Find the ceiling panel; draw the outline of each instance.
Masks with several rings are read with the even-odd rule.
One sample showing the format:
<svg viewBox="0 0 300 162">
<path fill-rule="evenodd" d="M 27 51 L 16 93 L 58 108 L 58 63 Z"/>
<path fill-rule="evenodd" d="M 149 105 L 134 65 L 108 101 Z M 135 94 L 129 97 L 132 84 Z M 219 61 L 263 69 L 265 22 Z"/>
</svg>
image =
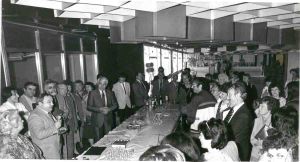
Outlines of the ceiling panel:
<svg viewBox="0 0 300 162">
<path fill-rule="evenodd" d="M 138 10 L 151 12 L 155 12 L 174 6 L 179 4 L 175 2 L 163 1 L 159 1 L 155 0 L 149 1 L 145 1 L 139 0 L 141 1 L 136 0 L 138 1 L 131 1 L 121 6 L 123 8 Z"/>
<path fill-rule="evenodd" d="M 210 20 L 216 19 L 230 15 L 232 15 L 237 12 L 231 12 L 219 10 L 209 10 L 207 11 L 206 11 L 190 15 L 192 17 L 207 19 L 212 19 Z"/>
<path fill-rule="evenodd" d="M 281 25 L 290 24 L 290 23 L 282 21 L 270 21 L 272 22 L 267 22 L 267 25 L 268 27 Z"/>
<path fill-rule="evenodd" d="M 128 0 L 79 0 L 78 3 L 82 3 L 93 4 L 102 5 L 113 6 L 117 6 L 117 7 L 121 6 L 121 5 L 126 3 L 130 1 Z"/>
<path fill-rule="evenodd" d="M 295 27 L 300 27 L 300 23 L 298 24 L 292 24 L 284 25 L 280 25 L 280 29 L 290 28 Z"/>
<path fill-rule="evenodd" d="M 105 26 L 109 27 L 109 20 L 105 20 L 95 19 L 81 19 L 81 24 L 96 25 L 101 26 Z"/>
<path fill-rule="evenodd" d="M 270 16 L 275 15 L 284 14 L 291 13 L 293 12 L 277 8 L 267 8 L 269 9 L 265 9 L 259 10 L 259 16 L 262 17 Z"/>
<path fill-rule="evenodd" d="M 85 4 L 75 4 L 69 7 L 64 9 L 65 11 L 82 12 L 99 13 L 105 13 L 112 10 L 118 8 L 114 6 L 103 6 L 99 5 Z"/>
<path fill-rule="evenodd" d="M 186 14 L 187 16 L 197 13 L 202 12 L 209 9 L 206 8 L 203 8 L 190 6 L 186 6 Z"/>
<path fill-rule="evenodd" d="M 186 1 L 188 2 L 184 2 L 181 4 L 192 6 L 204 8 L 210 9 L 214 9 L 223 7 L 237 4 L 239 4 L 242 2 L 231 1 L 233 2 L 227 1 L 229 2 L 213 1 L 208 2 L 210 1 L 203 2 L 205 1 L 200 2 L 194 1 Z"/>
<path fill-rule="evenodd" d="M 114 10 L 113 10 L 107 13 L 111 14 L 124 15 L 132 16 L 135 16 L 135 10 L 127 9 L 123 8 L 119 8 Z"/>
<path fill-rule="evenodd" d="M 53 9 L 62 10 L 67 7 L 71 5 L 72 5 L 72 3 L 68 3 L 56 1 L 46 0 L 11 0 L 11 3 L 22 5 L 30 6 L 35 7 L 46 8 Z"/>
<path fill-rule="evenodd" d="M 71 18 L 93 18 L 96 14 L 89 13 L 75 12 L 64 11 L 58 10 L 54 10 L 54 16 L 56 17 Z"/>
<path fill-rule="evenodd" d="M 131 16 L 117 15 L 111 14 L 101 14 L 93 18 L 97 19 L 106 20 L 110 20 L 114 21 L 123 22 L 133 18 L 135 17 Z"/>
<path fill-rule="evenodd" d="M 234 22 L 245 20 L 255 18 L 255 16 L 253 15 L 248 14 L 244 14 L 240 13 L 242 14 L 236 14 L 233 16 Z"/>
<path fill-rule="evenodd" d="M 265 8 L 267 7 L 263 5 L 259 5 L 254 3 L 241 3 L 243 4 L 239 4 L 226 7 L 219 8 L 219 9 L 227 11 L 241 12 L 245 11 L 258 9 Z"/>
</svg>

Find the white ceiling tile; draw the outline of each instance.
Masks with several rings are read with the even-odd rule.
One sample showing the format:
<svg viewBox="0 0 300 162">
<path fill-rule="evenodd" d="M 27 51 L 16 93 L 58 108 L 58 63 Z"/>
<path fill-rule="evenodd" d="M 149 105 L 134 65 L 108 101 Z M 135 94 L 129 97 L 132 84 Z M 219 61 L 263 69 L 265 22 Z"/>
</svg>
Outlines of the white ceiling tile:
<svg viewBox="0 0 300 162">
<path fill-rule="evenodd" d="M 69 7 L 64 9 L 65 11 L 82 12 L 100 13 L 105 13 L 112 10 L 118 8 L 114 6 L 103 6 L 99 5 L 85 4 L 75 4 Z"/>
<path fill-rule="evenodd" d="M 62 10 L 67 7 L 71 5 L 72 5 L 72 3 L 68 3 L 56 1 L 46 0 L 19 0 L 17 1 L 11 0 L 12 3 L 22 5 L 30 6 L 35 7 L 46 8 L 53 9 Z"/>
<path fill-rule="evenodd" d="M 255 18 L 255 16 L 250 14 L 246 14 L 240 13 L 241 14 L 236 14 L 233 16 L 234 22 L 248 19 Z"/>
<path fill-rule="evenodd" d="M 109 26 L 109 20 L 105 20 L 95 19 L 81 19 L 81 24 L 97 25 L 100 26 L 98 25 L 103 26 Z"/>
<path fill-rule="evenodd" d="M 277 2 L 250 2 L 252 3 L 265 6 L 268 7 L 274 7 L 281 6 L 291 4 L 293 3 L 289 3 Z"/>
<path fill-rule="evenodd" d="M 300 17 L 300 14 L 290 13 L 292 14 L 288 14 L 278 15 L 278 20 L 288 19 L 293 18 Z"/>
<path fill-rule="evenodd" d="M 76 12 L 64 11 L 58 10 L 54 10 L 54 16 L 56 17 L 71 18 L 92 18 L 97 14 L 88 13 Z"/>
<path fill-rule="evenodd" d="M 290 24 L 290 23 L 282 21 L 270 21 L 272 22 L 267 22 L 267 26 L 269 27 L 272 26 L 276 26 L 281 25 Z"/>
<path fill-rule="evenodd" d="M 136 16 L 135 15 L 135 10 L 127 9 L 123 8 L 120 8 L 113 10 L 107 13 L 113 14 L 122 15 Z"/>
<path fill-rule="evenodd" d="M 160 1 L 156 0 L 148 1 L 138 0 L 134 0 L 136 1 L 131 1 L 121 6 L 123 8 L 138 10 L 146 11 L 151 12 L 156 12 L 167 8 L 172 7 L 176 5 L 178 5 L 178 3 L 166 1 Z"/>
<path fill-rule="evenodd" d="M 181 4 L 192 6 L 204 8 L 210 9 L 214 9 L 223 7 L 237 4 L 241 3 L 242 2 L 226 1 L 228 2 L 222 1 L 200 1 L 202 2 L 196 1 L 188 1 Z"/>
<path fill-rule="evenodd" d="M 266 6 L 256 4 L 252 3 L 242 3 L 244 4 L 239 4 L 231 6 L 220 8 L 221 10 L 230 11 L 241 12 L 251 10 L 259 9 L 264 8 L 266 8 Z"/>
<path fill-rule="evenodd" d="M 262 17 L 270 16 L 274 15 L 283 14 L 291 13 L 291 11 L 288 11 L 276 8 L 267 8 L 269 9 L 265 9 L 259 10 L 259 16 Z"/>
<path fill-rule="evenodd" d="M 202 12 L 206 10 L 207 10 L 209 9 L 196 7 L 190 6 L 186 6 L 186 14 L 187 16 L 190 15 L 200 12 Z"/>
<path fill-rule="evenodd" d="M 79 3 L 83 3 L 94 4 L 101 5 L 114 6 L 118 6 L 118 7 L 122 5 L 123 4 L 127 3 L 129 0 L 79 0 Z"/>
<path fill-rule="evenodd" d="M 110 20 L 114 21 L 123 22 L 133 18 L 133 16 L 116 15 L 111 14 L 101 14 L 93 18 L 97 19 L 106 20 Z"/>
<path fill-rule="evenodd" d="M 236 13 L 237 12 L 231 12 L 219 10 L 212 10 L 212 19 L 216 19 L 230 15 L 232 15 Z"/>
</svg>

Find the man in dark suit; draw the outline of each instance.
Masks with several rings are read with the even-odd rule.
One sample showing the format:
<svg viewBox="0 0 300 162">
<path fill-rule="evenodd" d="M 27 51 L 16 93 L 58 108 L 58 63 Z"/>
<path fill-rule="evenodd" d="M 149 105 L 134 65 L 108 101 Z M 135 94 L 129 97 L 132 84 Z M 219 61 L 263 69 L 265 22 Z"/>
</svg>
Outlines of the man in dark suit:
<svg viewBox="0 0 300 162">
<path fill-rule="evenodd" d="M 106 88 L 108 84 L 108 79 L 105 77 L 101 77 L 97 80 L 98 88 L 98 89 L 91 91 L 88 98 L 87 109 L 92 112 L 91 121 L 95 131 L 95 142 L 97 141 L 110 131 L 112 129 L 113 121 L 113 111 L 117 110 L 118 105 L 114 95 L 111 91 L 106 89 Z"/>
<path fill-rule="evenodd" d="M 175 104 L 177 100 L 178 90 L 178 84 L 177 79 L 178 81 L 178 75 L 173 75 L 172 77 L 172 81 L 168 84 L 167 89 L 167 93 L 168 99 L 170 102 L 171 103 Z"/>
<path fill-rule="evenodd" d="M 254 99 L 255 101 L 258 97 L 257 90 L 255 85 L 251 84 L 250 80 L 251 78 L 249 74 L 244 74 L 243 77 L 243 82 L 245 83 L 246 87 L 247 99 L 246 97 L 245 102 L 247 106 L 253 114 L 255 114 L 254 111 L 253 105 Z"/>
<path fill-rule="evenodd" d="M 144 80 L 144 77 L 142 73 L 138 73 L 136 77 L 136 81 L 132 84 L 133 99 L 135 107 L 135 109 L 137 109 L 145 105 L 145 100 L 147 100 L 149 98 L 148 93 L 149 89 L 147 85 Z"/>
<path fill-rule="evenodd" d="M 227 124 L 229 136 L 229 139 L 235 141 L 238 147 L 239 155 L 241 161 L 249 161 L 251 152 L 252 146 L 250 142 L 250 138 L 253 127 L 254 118 L 252 114 L 244 102 L 247 96 L 246 91 L 246 89 L 244 83 L 240 82 L 235 82 L 228 91 L 228 95 L 229 109 L 225 109 L 223 112 L 223 119 L 226 124 Z"/>
<path fill-rule="evenodd" d="M 152 91 L 152 95 L 158 99 L 162 98 L 163 102 L 165 100 L 165 96 L 167 96 L 167 92 L 168 82 L 167 78 L 166 80 L 164 76 L 162 73 L 160 73 L 157 75 L 157 79 L 154 79 L 152 82 L 153 87 Z"/>
</svg>

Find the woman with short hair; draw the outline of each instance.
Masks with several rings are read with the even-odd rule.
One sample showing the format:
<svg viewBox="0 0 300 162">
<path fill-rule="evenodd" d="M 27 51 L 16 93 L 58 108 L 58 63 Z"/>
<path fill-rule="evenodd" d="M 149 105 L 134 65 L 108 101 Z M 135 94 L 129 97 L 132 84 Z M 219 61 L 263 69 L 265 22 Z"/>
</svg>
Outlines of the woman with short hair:
<svg viewBox="0 0 300 162">
<path fill-rule="evenodd" d="M 18 133 L 23 129 L 23 122 L 17 110 L 7 110 L 3 112 L 0 112 L 0 147 L 1 145 L 0 152 L 0 159 L 43 159 L 42 153 L 40 149 L 35 145 L 26 137 Z"/>
<path fill-rule="evenodd" d="M 263 140 L 269 135 L 269 130 L 272 128 L 271 123 L 271 116 L 273 112 L 274 111 L 275 111 L 279 108 L 279 104 L 278 100 L 274 98 L 269 96 L 265 96 L 260 100 L 258 109 L 256 109 L 257 117 L 254 122 L 254 126 L 251 134 L 250 141 L 252 145 L 252 149 L 250 161 L 256 161 L 260 158 L 261 154 L 262 144 Z"/>
<path fill-rule="evenodd" d="M 199 125 L 198 130 L 201 132 L 199 136 L 202 148 L 205 148 L 209 150 L 205 154 L 204 152 L 203 157 L 205 161 L 240 161 L 239 157 L 238 150 L 236 143 L 233 141 L 229 141 L 228 138 L 227 129 L 223 121 L 219 119 L 211 118 L 210 120 L 201 122 Z"/>
<path fill-rule="evenodd" d="M 277 84 L 273 83 L 271 83 L 269 87 L 269 91 L 272 97 L 278 100 L 279 102 L 279 107 L 281 107 L 285 106 L 286 102 L 286 100 L 283 96 L 283 91 Z"/>
</svg>

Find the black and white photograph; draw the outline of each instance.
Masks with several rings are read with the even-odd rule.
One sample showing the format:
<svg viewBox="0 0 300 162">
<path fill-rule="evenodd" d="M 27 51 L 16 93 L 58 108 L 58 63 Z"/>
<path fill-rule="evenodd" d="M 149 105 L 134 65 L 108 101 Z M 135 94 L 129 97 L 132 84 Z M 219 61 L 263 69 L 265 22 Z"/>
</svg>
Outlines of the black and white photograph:
<svg viewBox="0 0 300 162">
<path fill-rule="evenodd" d="M 294 0 L 107 0 L 0 0 L 0 83 L 0 160 L 69 160 L 126 161 L 154 161 L 237 162 L 241 161 L 266 162 L 290 162 L 299 161 L 299 129 L 300 21 L 300 1 Z"/>
</svg>

